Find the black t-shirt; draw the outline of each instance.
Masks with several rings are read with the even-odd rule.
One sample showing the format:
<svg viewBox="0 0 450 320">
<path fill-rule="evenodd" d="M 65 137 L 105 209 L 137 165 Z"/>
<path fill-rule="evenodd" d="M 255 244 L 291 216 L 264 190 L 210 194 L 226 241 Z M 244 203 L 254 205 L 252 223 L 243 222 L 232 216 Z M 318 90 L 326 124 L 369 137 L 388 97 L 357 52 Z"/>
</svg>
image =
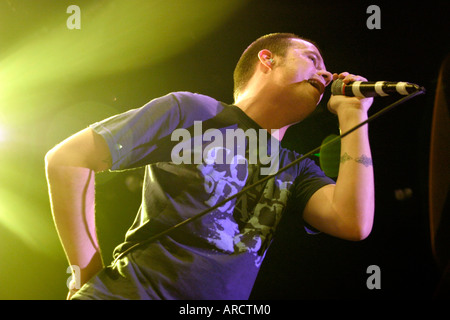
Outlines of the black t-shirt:
<svg viewBox="0 0 450 320">
<path fill-rule="evenodd" d="M 139 109 L 134 109 L 92 125 L 93 129 L 105 138 L 109 146 L 113 161 L 112 170 L 122 170 L 146 166 L 141 206 L 134 222 L 126 234 L 124 242 L 115 249 L 115 257 L 131 246 L 148 238 L 217 204 L 269 174 L 274 173 L 300 156 L 296 153 L 280 147 L 278 141 L 237 107 L 220 102 L 207 96 L 185 92 L 176 92 L 151 101 Z M 283 213 L 288 205 L 294 207 L 300 216 L 311 195 L 324 185 L 334 183 L 310 159 L 306 159 L 219 207 L 202 217 L 151 243 L 143 245 L 127 254 L 117 266 L 117 276 L 111 278 L 102 272 L 79 291 L 78 298 L 183 299 L 248 299 L 259 269 Z"/>
</svg>

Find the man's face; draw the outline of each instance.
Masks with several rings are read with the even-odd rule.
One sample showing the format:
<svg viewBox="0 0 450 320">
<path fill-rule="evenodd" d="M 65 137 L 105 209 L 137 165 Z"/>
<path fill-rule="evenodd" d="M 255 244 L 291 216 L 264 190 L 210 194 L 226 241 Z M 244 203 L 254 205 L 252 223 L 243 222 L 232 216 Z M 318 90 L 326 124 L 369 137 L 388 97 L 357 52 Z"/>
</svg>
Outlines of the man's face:
<svg viewBox="0 0 450 320">
<path fill-rule="evenodd" d="M 292 45 L 289 49 L 285 57 L 281 59 L 281 64 L 274 68 L 275 76 L 274 80 L 277 87 L 281 89 L 283 93 L 289 101 L 299 104 L 308 111 L 315 108 L 322 98 L 325 87 L 332 81 L 332 75 L 326 70 L 323 59 L 318 50 L 314 45 L 306 41 L 298 39 L 292 39 Z"/>
</svg>

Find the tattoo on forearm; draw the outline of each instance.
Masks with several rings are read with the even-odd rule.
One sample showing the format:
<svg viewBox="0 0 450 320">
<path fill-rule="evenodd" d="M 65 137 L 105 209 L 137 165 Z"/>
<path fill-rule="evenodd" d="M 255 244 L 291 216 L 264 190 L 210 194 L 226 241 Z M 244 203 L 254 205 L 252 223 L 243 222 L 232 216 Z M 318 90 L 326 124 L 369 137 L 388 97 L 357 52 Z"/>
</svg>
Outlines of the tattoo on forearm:
<svg viewBox="0 0 450 320">
<path fill-rule="evenodd" d="M 342 156 L 341 155 L 340 162 L 343 163 L 352 160 L 356 161 L 356 162 L 361 164 L 365 166 L 366 167 L 372 166 L 373 165 L 372 160 L 370 157 L 368 157 L 365 155 L 364 154 L 359 157 L 355 158 L 355 159 L 350 156 L 345 152 Z"/>
<path fill-rule="evenodd" d="M 355 161 L 362 164 L 366 167 L 372 166 L 372 159 L 363 154 L 362 156 L 361 154 L 361 157 L 355 159 Z"/>
<path fill-rule="evenodd" d="M 340 161 L 342 163 L 343 163 L 352 159 L 354 158 L 350 157 L 347 153 L 345 153 L 341 156 Z"/>
</svg>

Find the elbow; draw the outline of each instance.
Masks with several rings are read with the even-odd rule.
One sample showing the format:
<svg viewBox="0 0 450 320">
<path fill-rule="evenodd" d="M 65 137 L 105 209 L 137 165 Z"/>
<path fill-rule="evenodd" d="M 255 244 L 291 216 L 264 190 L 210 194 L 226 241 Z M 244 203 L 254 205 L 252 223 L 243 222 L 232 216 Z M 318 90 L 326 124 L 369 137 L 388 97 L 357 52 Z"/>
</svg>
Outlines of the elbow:
<svg viewBox="0 0 450 320">
<path fill-rule="evenodd" d="M 353 231 L 349 237 L 348 240 L 358 242 L 356 241 L 361 241 L 366 239 L 370 234 L 372 229 L 370 226 L 370 228 L 366 227 L 367 228 L 358 228 L 358 229 Z"/>
<path fill-rule="evenodd" d="M 362 212 L 357 212 L 353 217 L 346 225 L 344 233 L 345 234 L 344 238 L 351 241 L 361 241 L 366 239 L 371 233 L 373 226 L 374 210 L 370 209 L 371 210 L 366 210 Z"/>
<path fill-rule="evenodd" d="M 47 152 L 44 158 L 45 169 L 47 173 L 49 171 L 49 167 L 50 169 L 53 165 L 54 161 L 54 156 L 55 152 L 54 149 L 51 149 L 51 150 Z"/>
<path fill-rule="evenodd" d="M 357 241 L 361 241 L 366 239 L 371 234 L 372 228 L 370 227 L 371 228 L 367 228 L 367 229 L 362 231 L 361 233 L 360 231 L 359 237 Z"/>
<path fill-rule="evenodd" d="M 60 171 L 59 169 L 61 166 L 60 160 L 58 160 L 59 154 L 58 156 L 58 152 L 53 149 L 51 149 L 51 150 L 47 152 L 44 158 L 44 165 L 45 175 L 48 183 L 53 183 L 60 175 Z"/>
<path fill-rule="evenodd" d="M 371 218 L 356 224 L 352 227 L 350 229 L 348 232 L 348 240 L 353 241 L 361 241 L 366 239 L 371 233 L 373 225 L 373 219 Z"/>
<path fill-rule="evenodd" d="M 71 167 L 77 167 L 90 169 L 94 170 L 94 168 L 88 160 L 90 160 L 82 153 L 77 151 L 72 148 L 68 148 L 61 144 L 56 146 L 47 152 L 44 158 L 46 171 L 48 172 L 54 169 Z"/>
<path fill-rule="evenodd" d="M 50 174 L 52 176 L 54 172 L 58 172 L 62 167 L 66 167 L 71 165 L 70 160 L 70 155 L 67 154 L 57 146 L 47 152 L 45 156 L 44 155 L 45 171 L 48 178 Z"/>
<path fill-rule="evenodd" d="M 68 156 L 63 153 L 58 147 L 59 146 L 55 146 L 55 147 L 51 149 L 46 153 L 44 157 L 45 169 L 47 172 L 52 169 L 62 165 L 66 165 Z"/>
<path fill-rule="evenodd" d="M 371 233 L 371 229 L 353 228 L 355 229 L 347 230 L 341 237 L 342 239 L 354 242 L 362 241 L 366 239 L 370 234 Z"/>
<path fill-rule="evenodd" d="M 352 209 L 347 213 L 349 218 L 349 226 L 350 240 L 355 241 L 360 241 L 364 240 L 369 237 L 372 231 L 374 218 L 375 208 L 373 197 L 372 197 L 356 206 L 352 207 Z"/>
</svg>

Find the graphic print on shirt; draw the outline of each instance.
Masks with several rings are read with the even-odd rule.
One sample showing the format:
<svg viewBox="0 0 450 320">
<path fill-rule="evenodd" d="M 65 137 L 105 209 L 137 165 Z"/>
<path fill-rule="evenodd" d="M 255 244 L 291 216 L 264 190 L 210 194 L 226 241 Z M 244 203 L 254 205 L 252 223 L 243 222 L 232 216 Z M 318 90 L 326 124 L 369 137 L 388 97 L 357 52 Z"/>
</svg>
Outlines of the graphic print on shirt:
<svg viewBox="0 0 450 320">
<path fill-rule="evenodd" d="M 289 182 L 281 182 L 278 178 L 264 185 L 263 184 L 251 190 L 240 197 L 237 203 L 235 198 L 215 210 L 208 219 L 212 219 L 212 224 L 205 239 L 219 250 L 229 253 L 248 252 L 255 256 L 255 266 L 259 267 L 272 238 L 275 228 L 281 217 L 281 212 L 287 201 Z M 205 180 L 204 184 L 205 192 L 211 196 L 204 202 L 209 206 L 213 206 L 240 191 L 245 186 L 250 174 L 250 180 L 255 180 L 260 175 L 252 173 L 259 171 L 254 167 L 249 165 L 247 159 L 239 155 L 235 155 L 231 164 L 217 164 L 215 159 L 231 151 L 222 147 L 211 148 L 208 154 L 208 161 L 197 166 Z"/>
</svg>

